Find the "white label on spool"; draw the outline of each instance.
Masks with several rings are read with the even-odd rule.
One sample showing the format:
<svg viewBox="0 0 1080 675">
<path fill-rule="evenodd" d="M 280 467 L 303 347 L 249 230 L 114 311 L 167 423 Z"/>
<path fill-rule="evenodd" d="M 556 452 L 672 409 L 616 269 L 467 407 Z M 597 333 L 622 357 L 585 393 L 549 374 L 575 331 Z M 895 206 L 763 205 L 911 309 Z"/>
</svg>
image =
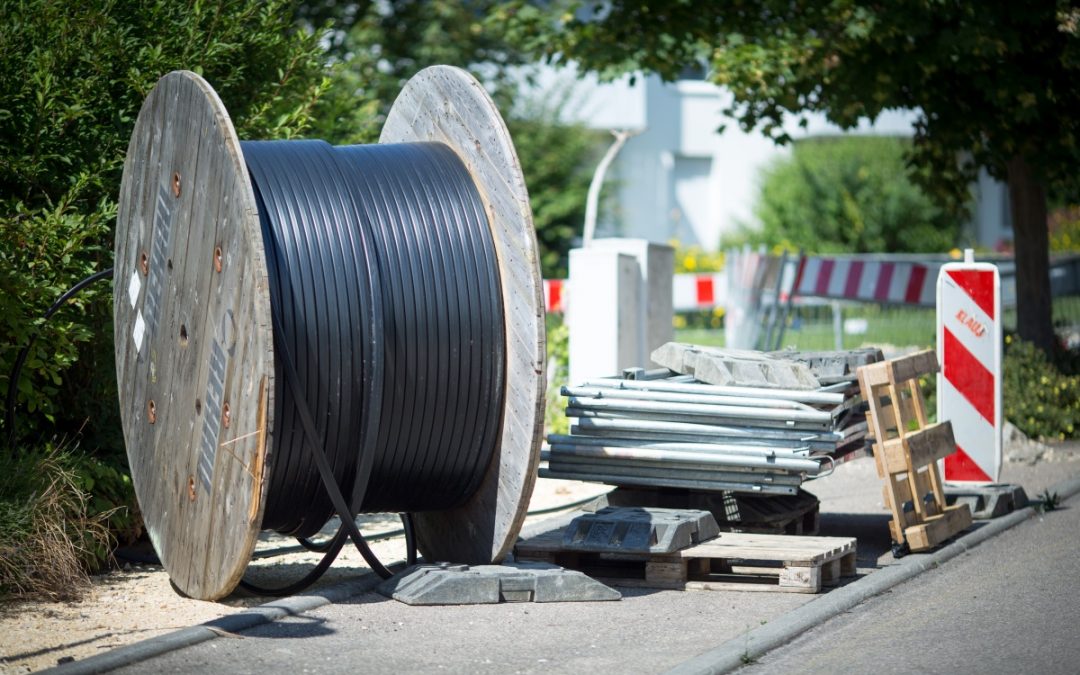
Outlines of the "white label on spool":
<svg viewBox="0 0 1080 675">
<path fill-rule="evenodd" d="M 137 353 L 141 352 L 141 345 L 145 333 L 146 325 L 141 310 L 137 314 L 133 332 L 133 337 L 135 344 Z"/>
<path fill-rule="evenodd" d="M 141 282 L 139 273 L 137 270 L 132 272 L 131 280 L 129 284 L 128 292 L 130 303 L 132 308 L 135 308 L 141 288 Z"/>
</svg>

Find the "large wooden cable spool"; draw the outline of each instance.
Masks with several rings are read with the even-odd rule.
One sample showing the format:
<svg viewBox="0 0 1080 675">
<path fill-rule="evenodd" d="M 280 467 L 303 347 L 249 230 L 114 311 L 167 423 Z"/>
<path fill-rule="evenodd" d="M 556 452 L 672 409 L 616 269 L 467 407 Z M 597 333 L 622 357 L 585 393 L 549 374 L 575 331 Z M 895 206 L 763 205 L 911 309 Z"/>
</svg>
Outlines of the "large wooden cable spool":
<svg viewBox="0 0 1080 675">
<path fill-rule="evenodd" d="M 174 583 L 182 592 L 199 599 L 218 599 L 232 592 L 244 574 L 263 523 L 274 436 L 275 355 L 266 256 L 255 198 L 239 141 L 224 106 L 210 86 L 194 72 L 178 71 L 165 75 L 144 102 L 130 142 L 122 180 L 116 238 L 114 313 L 117 369 L 124 434 L 135 488 L 150 537 Z M 414 513 L 418 546 L 428 559 L 478 564 L 501 560 L 511 548 L 524 518 L 539 462 L 544 383 L 544 318 L 536 241 L 523 176 L 506 126 L 481 85 L 461 69 L 439 66 L 422 71 L 408 82 L 389 114 L 380 142 L 438 142 L 450 147 L 467 168 L 483 201 L 498 261 L 506 342 L 506 372 L 501 426 L 494 456 L 471 499 L 455 509 Z"/>
</svg>

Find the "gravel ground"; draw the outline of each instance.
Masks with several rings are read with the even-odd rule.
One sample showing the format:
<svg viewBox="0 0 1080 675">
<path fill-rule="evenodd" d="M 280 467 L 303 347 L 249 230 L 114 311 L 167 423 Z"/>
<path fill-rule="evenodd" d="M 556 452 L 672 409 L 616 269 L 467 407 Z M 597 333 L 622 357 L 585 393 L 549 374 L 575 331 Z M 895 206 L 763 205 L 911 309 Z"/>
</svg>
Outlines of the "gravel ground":
<svg viewBox="0 0 1080 675">
<path fill-rule="evenodd" d="M 218 602 L 206 602 L 182 597 L 174 591 L 164 570 L 158 565 L 123 564 L 123 568 L 93 577 L 91 588 L 79 602 L 11 602 L 0 605 L 0 674 L 27 673 L 50 667 L 72 658 L 80 660 L 114 648 L 215 619 L 269 601 L 264 597 L 236 594 Z M 249 569 L 252 581 L 269 585 L 295 579 L 319 559 L 319 555 L 306 552 L 292 552 L 254 561 Z M 569 481 L 538 479 L 529 510 L 545 509 L 602 494 L 609 490 L 607 486 Z M 355 548 L 347 547 L 316 587 L 326 586 L 365 573 L 369 569 Z M 371 544 L 373 549 L 384 563 L 403 559 L 405 554 L 404 538 L 395 538 Z M 363 517 L 365 534 L 391 531 L 401 527 L 397 517 L 379 514 Z M 255 553 L 294 546 L 295 540 L 278 535 L 265 534 Z M 532 522 L 551 516 L 538 516 L 526 522 Z"/>
</svg>

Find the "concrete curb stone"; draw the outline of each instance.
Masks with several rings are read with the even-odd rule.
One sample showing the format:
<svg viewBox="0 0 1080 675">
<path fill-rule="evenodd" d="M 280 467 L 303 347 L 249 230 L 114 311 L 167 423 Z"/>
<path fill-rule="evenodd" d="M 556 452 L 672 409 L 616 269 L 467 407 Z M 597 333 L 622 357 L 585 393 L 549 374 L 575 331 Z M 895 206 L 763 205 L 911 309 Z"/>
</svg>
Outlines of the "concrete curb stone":
<svg viewBox="0 0 1080 675">
<path fill-rule="evenodd" d="M 668 675 L 711 675 L 730 672 L 776 648 L 829 619 L 856 606 L 862 602 L 926 571 L 1035 516 L 1038 512 L 1032 507 L 1027 507 L 984 525 L 931 554 L 910 554 L 897 564 L 875 572 L 847 585 L 829 592 L 769 623 L 748 632 L 684 662 L 668 671 Z M 1080 478 L 1074 478 L 1055 485 L 1049 491 L 1065 501 L 1080 491 Z"/>
</svg>

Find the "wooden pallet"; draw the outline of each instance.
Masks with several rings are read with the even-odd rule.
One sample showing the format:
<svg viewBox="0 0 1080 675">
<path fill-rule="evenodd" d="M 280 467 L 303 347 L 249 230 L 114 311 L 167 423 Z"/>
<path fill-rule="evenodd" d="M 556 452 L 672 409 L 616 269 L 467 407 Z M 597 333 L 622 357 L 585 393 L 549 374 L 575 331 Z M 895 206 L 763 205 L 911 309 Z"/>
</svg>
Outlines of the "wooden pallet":
<svg viewBox="0 0 1080 675">
<path fill-rule="evenodd" d="M 562 530 L 554 530 L 517 544 L 515 560 L 545 562 L 580 571 L 611 584 L 622 586 L 683 590 L 724 590 L 817 593 L 824 586 L 835 586 L 841 578 L 856 575 L 856 540 L 852 538 L 795 536 L 738 533 L 722 533 L 712 540 L 669 554 L 587 553 L 562 549 Z"/>
<path fill-rule="evenodd" d="M 928 424 L 925 402 L 918 385 L 918 378 L 938 372 L 937 356 L 932 349 L 900 358 L 860 367 L 858 373 L 862 395 L 869 403 L 868 418 L 875 441 L 873 447 L 878 474 L 885 482 L 883 494 L 885 506 L 892 512 L 890 530 L 894 544 L 894 554 L 900 555 L 908 549 L 915 551 L 931 549 L 968 527 L 973 522 L 967 504 L 947 506 L 937 462 L 955 451 L 956 446 L 950 422 Z"/>
</svg>

